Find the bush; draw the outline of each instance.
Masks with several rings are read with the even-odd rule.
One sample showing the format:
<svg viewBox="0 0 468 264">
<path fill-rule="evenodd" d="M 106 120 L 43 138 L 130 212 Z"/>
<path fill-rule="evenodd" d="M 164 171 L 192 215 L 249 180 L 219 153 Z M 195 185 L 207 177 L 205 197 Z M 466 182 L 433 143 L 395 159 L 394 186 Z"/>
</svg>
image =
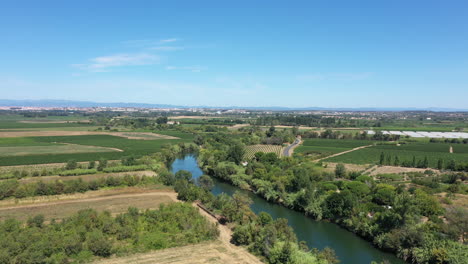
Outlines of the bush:
<svg viewBox="0 0 468 264">
<path fill-rule="evenodd" d="M 135 165 L 133 166 L 122 166 L 108 167 L 103 169 L 102 171 L 109 173 L 124 172 L 134 171 L 138 171 L 147 170 L 149 166 L 145 165 Z"/>
<path fill-rule="evenodd" d="M 73 170 L 69 170 L 63 171 L 58 174 L 61 176 L 76 176 L 90 174 L 95 174 L 99 172 L 95 169 L 75 169 Z"/>
</svg>

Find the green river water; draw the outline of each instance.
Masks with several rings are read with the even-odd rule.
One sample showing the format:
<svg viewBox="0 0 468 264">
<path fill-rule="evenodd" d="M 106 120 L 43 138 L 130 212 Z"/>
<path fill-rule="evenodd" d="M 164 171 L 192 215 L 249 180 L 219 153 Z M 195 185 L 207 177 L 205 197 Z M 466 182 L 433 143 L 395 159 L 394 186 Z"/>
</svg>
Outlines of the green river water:
<svg viewBox="0 0 468 264">
<path fill-rule="evenodd" d="M 274 219 L 279 218 L 287 218 L 289 224 L 294 230 L 299 240 L 305 241 L 310 248 L 316 248 L 321 249 L 328 247 L 334 249 L 342 264 L 367 264 L 374 260 L 379 262 L 385 260 L 391 261 L 389 263 L 401 264 L 406 263 L 392 254 L 381 251 L 373 247 L 371 243 L 340 227 L 335 224 L 322 221 L 316 221 L 306 216 L 302 213 L 292 210 L 280 205 L 268 202 L 252 193 L 238 188 L 229 184 L 213 179 L 215 183 L 212 193 L 216 195 L 224 192 L 230 196 L 236 191 L 241 191 L 249 195 L 253 202 L 251 209 L 256 213 L 263 211 L 269 213 Z M 174 173 L 180 170 L 186 170 L 192 173 L 193 178 L 198 178 L 203 174 L 202 170 L 198 167 L 196 157 L 192 155 L 187 155 L 183 158 L 177 159 L 172 164 L 172 172 Z"/>
</svg>

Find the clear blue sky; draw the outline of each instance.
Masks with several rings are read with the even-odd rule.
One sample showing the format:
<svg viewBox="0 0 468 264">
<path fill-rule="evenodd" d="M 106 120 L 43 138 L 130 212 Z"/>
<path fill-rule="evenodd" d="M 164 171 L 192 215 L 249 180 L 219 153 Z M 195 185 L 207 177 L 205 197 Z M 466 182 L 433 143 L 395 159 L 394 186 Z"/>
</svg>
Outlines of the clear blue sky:
<svg viewBox="0 0 468 264">
<path fill-rule="evenodd" d="M 140 102 L 190 105 L 235 106 L 348 107 L 439 107 L 468 108 L 468 1 L 432 0 L 350 1 L 187 1 L 38 1 L 4 0 L 0 7 L 0 99 L 61 99 L 106 102 Z"/>
</svg>

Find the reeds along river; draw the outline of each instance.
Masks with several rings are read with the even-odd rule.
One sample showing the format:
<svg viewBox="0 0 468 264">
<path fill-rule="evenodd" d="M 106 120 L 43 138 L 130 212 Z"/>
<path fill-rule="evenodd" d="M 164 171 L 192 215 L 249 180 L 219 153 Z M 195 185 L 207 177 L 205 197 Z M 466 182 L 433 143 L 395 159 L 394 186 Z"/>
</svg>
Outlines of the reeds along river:
<svg viewBox="0 0 468 264">
<path fill-rule="evenodd" d="M 306 216 L 302 213 L 292 210 L 280 205 L 268 202 L 252 193 L 247 191 L 244 191 L 236 187 L 213 178 L 215 186 L 211 192 L 216 195 L 223 193 L 231 195 L 236 191 L 241 191 L 249 195 L 253 202 L 251 209 L 256 213 L 263 211 L 269 213 L 274 219 L 279 218 L 287 218 L 289 224 L 294 230 L 299 240 L 305 241 L 310 248 L 316 248 L 321 249 L 328 247 L 334 249 L 341 262 L 345 264 L 366 264 L 372 261 L 379 261 L 387 260 L 391 263 L 403 264 L 404 262 L 392 254 L 381 251 L 373 247 L 371 243 L 342 228 L 335 224 L 322 221 L 316 221 Z M 187 156 L 175 160 L 172 165 L 172 172 L 174 173 L 180 170 L 186 170 L 192 173 L 193 178 L 198 178 L 204 173 L 198 166 L 195 155 L 185 155 Z"/>
</svg>

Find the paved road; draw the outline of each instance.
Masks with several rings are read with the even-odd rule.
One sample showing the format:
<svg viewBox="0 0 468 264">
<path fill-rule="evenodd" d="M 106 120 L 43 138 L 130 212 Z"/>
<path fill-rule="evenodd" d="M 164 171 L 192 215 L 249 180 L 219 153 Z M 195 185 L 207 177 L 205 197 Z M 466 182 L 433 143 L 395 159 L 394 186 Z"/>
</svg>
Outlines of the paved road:
<svg viewBox="0 0 468 264">
<path fill-rule="evenodd" d="M 301 139 L 300 138 L 296 138 L 294 142 L 288 146 L 283 150 L 283 155 L 284 157 L 288 157 L 291 156 L 292 152 L 293 149 L 301 143 Z"/>
</svg>

